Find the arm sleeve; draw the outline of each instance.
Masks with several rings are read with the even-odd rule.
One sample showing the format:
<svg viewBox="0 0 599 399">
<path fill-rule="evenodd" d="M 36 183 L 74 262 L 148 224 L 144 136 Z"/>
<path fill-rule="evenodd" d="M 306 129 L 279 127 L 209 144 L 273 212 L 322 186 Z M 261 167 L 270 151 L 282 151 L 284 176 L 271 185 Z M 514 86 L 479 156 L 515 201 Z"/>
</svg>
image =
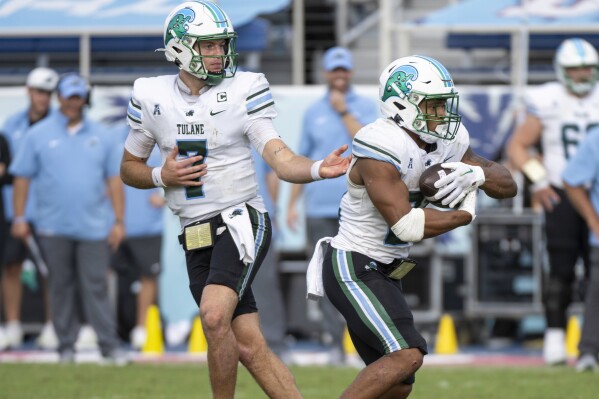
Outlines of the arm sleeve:
<svg viewBox="0 0 599 399">
<path fill-rule="evenodd" d="M 273 124 L 272 119 L 268 118 L 263 118 L 253 121 L 249 126 L 248 132 L 247 134 L 250 141 L 255 150 L 261 155 L 267 142 L 273 139 L 280 138 Z"/>
</svg>

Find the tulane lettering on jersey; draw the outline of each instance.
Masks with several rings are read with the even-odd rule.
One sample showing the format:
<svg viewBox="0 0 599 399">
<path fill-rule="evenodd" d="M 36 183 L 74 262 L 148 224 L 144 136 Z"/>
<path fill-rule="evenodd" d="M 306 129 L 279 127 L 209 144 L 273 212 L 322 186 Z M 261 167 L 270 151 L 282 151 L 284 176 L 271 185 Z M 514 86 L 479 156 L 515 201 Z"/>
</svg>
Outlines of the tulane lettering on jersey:
<svg viewBox="0 0 599 399">
<path fill-rule="evenodd" d="M 184 135 L 201 135 L 205 133 L 204 130 L 204 124 L 189 124 L 185 123 L 187 124 L 177 124 L 177 134 Z"/>
</svg>

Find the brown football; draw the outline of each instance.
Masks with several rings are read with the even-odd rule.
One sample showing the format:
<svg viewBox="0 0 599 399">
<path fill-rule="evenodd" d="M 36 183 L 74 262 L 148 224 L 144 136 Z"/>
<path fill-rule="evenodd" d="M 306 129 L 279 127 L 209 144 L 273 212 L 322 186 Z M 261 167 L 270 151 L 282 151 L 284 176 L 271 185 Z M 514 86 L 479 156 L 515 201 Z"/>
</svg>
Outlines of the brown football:
<svg viewBox="0 0 599 399">
<path fill-rule="evenodd" d="M 427 201 L 438 207 L 447 208 L 448 206 L 441 204 L 441 200 L 435 200 L 434 195 L 439 191 L 434 185 L 437 181 L 448 174 L 452 172 L 452 169 L 447 168 L 443 168 L 440 163 L 432 165 L 425 170 L 420 177 L 419 183 L 420 191 L 424 196 Z"/>
</svg>

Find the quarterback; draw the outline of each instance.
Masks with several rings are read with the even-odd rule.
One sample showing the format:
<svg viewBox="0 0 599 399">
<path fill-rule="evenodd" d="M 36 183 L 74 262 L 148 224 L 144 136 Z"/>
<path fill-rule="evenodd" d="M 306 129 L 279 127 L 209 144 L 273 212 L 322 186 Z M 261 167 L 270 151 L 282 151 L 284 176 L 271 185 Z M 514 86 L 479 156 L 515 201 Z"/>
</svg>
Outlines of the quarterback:
<svg viewBox="0 0 599 399">
<path fill-rule="evenodd" d="M 210 380 L 214 398 L 234 398 L 238 361 L 247 368 L 267 395 L 273 398 L 296 398 L 301 396 L 291 373 L 268 348 L 261 331 L 251 284 L 270 245 L 271 225 L 259 191 L 251 150 L 253 146 L 282 180 L 303 183 L 340 176 L 346 172 L 350 158 L 341 157 L 347 146 L 335 150 L 324 159 L 316 162 L 293 153 L 279 137 L 272 123 L 276 113 L 268 82 L 262 74 L 237 71 L 236 34 L 228 17 L 220 7 L 207 1 L 189 1 L 177 6 L 166 18 L 164 26 L 164 50 L 166 58 L 180 69 L 177 75 L 137 79 L 128 108 L 129 132 L 121 166 L 121 177 L 126 184 L 140 188 L 164 187 L 168 207 L 180 218 L 182 231 L 179 239 L 185 250 L 190 290 L 198 306 L 208 345 L 208 361 Z M 155 144 L 162 153 L 162 166 L 151 169 L 145 163 Z"/>
<path fill-rule="evenodd" d="M 346 176 L 348 190 L 341 200 L 339 232 L 330 242 L 322 264 L 323 291 L 346 319 L 350 335 L 359 355 L 367 365 L 345 391 L 341 398 L 406 398 L 411 391 L 415 373 L 419 368 L 427 351 L 426 341 L 415 329 L 412 314 L 402 293 L 401 278 L 416 264 L 407 257 L 411 243 L 441 234 L 471 222 L 475 216 L 476 195 L 479 187 L 492 198 L 512 198 L 518 189 L 507 168 L 474 154 L 469 145 L 469 136 L 458 112 L 458 96 L 451 77 L 443 65 L 430 57 L 410 56 L 394 60 L 381 74 L 379 92 L 383 117 L 361 129 L 353 139 L 353 158 Z M 427 203 L 420 191 L 419 179 L 425 168 L 438 163 L 453 171 L 434 183 L 439 190 L 434 198 L 454 209 L 446 212 L 426 207 Z"/>
</svg>

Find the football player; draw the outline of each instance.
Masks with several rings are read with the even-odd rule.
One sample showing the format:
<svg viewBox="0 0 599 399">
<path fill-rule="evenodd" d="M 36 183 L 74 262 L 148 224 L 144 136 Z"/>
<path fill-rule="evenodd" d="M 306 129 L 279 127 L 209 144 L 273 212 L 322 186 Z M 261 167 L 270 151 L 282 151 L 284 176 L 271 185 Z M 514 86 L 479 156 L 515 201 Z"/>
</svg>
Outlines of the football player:
<svg viewBox="0 0 599 399">
<path fill-rule="evenodd" d="M 563 42 L 557 50 L 554 63 L 558 81 L 547 83 L 533 89 L 528 93 L 526 118 L 517 128 L 508 143 L 507 153 L 513 166 L 530 179 L 533 203 L 539 204 L 545 212 L 546 245 L 549 262 L 548 272 L 543 281 L 543 299 L 547 326 L 544 339 L 543 356 L 546 364 L 559 364 L 566 362 L 565 329 L 567 321 L 566 310 L 572 301 L 575 263 L 581 257 L 587 269 L 589 261 L 588 229 L 585 222 L 572 206 L 565 193 L 561 175 L 567 162 L 575 153 L 579 143 L 590 129 L 599 124 L 599 90 L 596 85 L 599 61 L 598 54 L 591 44 L 581 38 L 572 38 Z M 543 160 L 541 161 L 529 152 L 539 144 Z"/>
<path fill-rule="evenodd" d="M 251 150 L 253 146 L 282 180 L 299 183 L 340 176 L 347 170 L 349 159 L 341 157 L 347 146 L 335 150 L 323 160 L 316 162 L 294 154 L 280 138 L 272 123 L 276 113 L 268 82 L 263 74 L 237 71 L 236 33 L 227 15 L 219 6 L 207 1 L 190 1 L 177 6 L 166 18 L 164 26 L 164 53 L 180 70 L 178 75 L 136 79 L 128 110 L 128 119 L 131 129 L 126 143 L 121 168 L 121 176 L 126 184 L 140 188 L 164 187 L 168 207 L 180 218 L 182 230 L 180 241 L 185 249 L 190 289 L 198 306 L 208 344 L 208 361 L 213 397 L 230 398 L 234 397 L 238 360 L 246 367 L 269 397 L 288 398 L 301 397 L 290 372 L 267 346 L 261 331 L 251 284 L 269 247 L 271 235 L 270 220 L 258 191 L 258 185 Z M 159 146 L 163 161 L 162 166 L 151 169 L 145 163 L 155 144 Z"/>
<path fill-rule="evenodd" d="M 462 124 L 458 109 L 458 95 L 450 75 L 444 66 L 432 58 L 421 56 L 410 56 L 394 60 L 381 74 L 379 92 L 383 117 L 361 129 L 353 139 L 353 157 L 347 175 L 348 190 L 341 200 L 339 232 L 330 242 L 321 268 L 325 293 L 346 319 L 350 335 L 359 355 L 367 365 L 345 391 L 341 398 L 406 398 L 411 391 L 415 373 L 421 365 L 427 349 L 426 341 L 415 329 L 412 315 L 401 289 L 401 278 L 416 264 L 407 257 L 412 243 L 441 234 L 470 223 L 474 218 L 478 187 L 494 198 L 514 197 L 517 189 L 509 171 L 502 166 L 478 156 L 470 149 L 468 132 Z M 455 210 L 445 211 L 429 208 L 423 209 L 427 203 L 419 189 L 419 177 L 426 168 L 437 163 L 454 170 L 436 182 L 438 190 L 435 198 Z"/>
</svg>

